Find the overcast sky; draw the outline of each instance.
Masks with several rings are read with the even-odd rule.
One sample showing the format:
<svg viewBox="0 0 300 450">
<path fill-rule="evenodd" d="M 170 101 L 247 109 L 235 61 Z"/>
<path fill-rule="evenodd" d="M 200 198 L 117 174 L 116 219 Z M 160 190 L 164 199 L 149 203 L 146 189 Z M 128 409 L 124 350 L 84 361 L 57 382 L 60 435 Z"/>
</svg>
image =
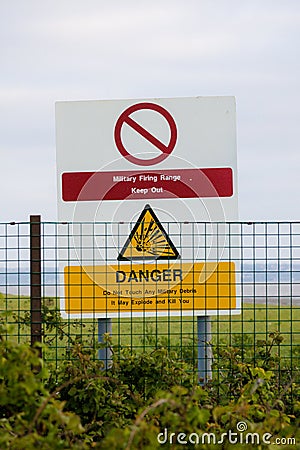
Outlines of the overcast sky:
<svg viewBox="0 0 300 450">
<path fill-rule="evenodd" d="M 54 105 L 57 100 L 72 100 L 235 95 L 237 104 L 237 120 L 240 220 L 300 220 L 300 0 L 290 0 L 148 0 L 94 0 L 1 0 L 0 5 L 0 143 L 1 165 L 0 172 L 1 194 L 0 222 L 27 220 L 30 214 L 42 214 L 43 220 L 56 220 L 55 116 Z"/>
</svg>

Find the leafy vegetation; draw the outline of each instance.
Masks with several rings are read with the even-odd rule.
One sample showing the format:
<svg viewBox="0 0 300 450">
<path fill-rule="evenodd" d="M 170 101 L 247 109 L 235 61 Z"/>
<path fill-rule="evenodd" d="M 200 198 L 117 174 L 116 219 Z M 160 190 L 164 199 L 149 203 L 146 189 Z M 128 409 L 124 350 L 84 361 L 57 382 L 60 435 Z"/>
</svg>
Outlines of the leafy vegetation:
<svg viewBox="0 0 300 450">
<path fill-rule="evenodd" d="M 39 348 L 31 348 L 25 343 L 18 344 L 8 337 L 11 331 L 4 321 L 0 323 L 0 437 L 0 448 L 16 450 L 49 449 L 144 449 L 154 450 L 162 447 L 167 449 L 192 448 L 210 449 L 251 448 L 274 448 L 275 439 L 281 439 L 282 446 L 277 444 L 276 448 L 295 448 L 296 443 L 300 444 L 300 392 L 298 360 L 295 355 L 295 366 L 287 366 L 285 371 L 278 371 L 280 347 L 283 343 L 282 335 L 277 332 L 269 333 L 268 339 L 241 346 L 239 339 L 246 340 L 245 336 L 237 335 L 231 346 L 226 343 L 213 347 L 214 359 L 213 378 L 204 386 L 199 385 L 194 375 L 193 359 L 189 353 L 182 354 L 179 345 L 169 346 L 165 338 L 155 340 L 149 329 L 148 344 L 152 343 L 152 350 L 135 352 L 132 348 L 115 345 L 107 334 L 104 346 L 110 346 L 112 353 L 112 361 L 108 370 L 104 370 L 103 363 L 95 358 L 97 347 L 93 341 L 83 341 L 81 336 L 69 338 L 66 329 L 61 327 L 59 318 L 51 313 L 47 330 L 52 333 L 55 322 L 63 342 L 68 342 L 66 357 L 55 370 L 46 362 L 39 358 Z M 248 429 L 237 433 L 239 442 L 233 446 L 230 433 L 237 431 L 241 423 Z M 251 442 L 241 441 L 251 431 Z"/>
<path fill-rule="evenodd" d="M 83 431 L 80 418 L 71 412 L 64 410 L 64 404 L 55 393 L 50 394 L 46 387 L 45 381 L 49 376 L 49 372 L 40 358 L 38 348 L 33 349 L 25 344 L 15 344 L 12 340 L 1 338 L 11 331 L 4 324 L 0 322 L 0 333 L 1 337 L 0 344 L 0 449 L 30 450 L 36 447 L 44 449 L 66 449 L 70 448 L 79 449 L 79 440 L 74 441 L 73 436 L 79 436 Z"/>
</svg>

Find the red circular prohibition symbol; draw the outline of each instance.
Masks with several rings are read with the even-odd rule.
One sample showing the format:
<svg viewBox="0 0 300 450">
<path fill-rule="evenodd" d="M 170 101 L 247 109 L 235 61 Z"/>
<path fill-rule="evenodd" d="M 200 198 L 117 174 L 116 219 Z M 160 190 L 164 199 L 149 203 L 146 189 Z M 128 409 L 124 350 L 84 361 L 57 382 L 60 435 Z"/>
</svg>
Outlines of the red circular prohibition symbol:
<svg viewBox="0 0 300 450">
<path fill-rule="evenodd" d="M 137 165 L 145 166 L 158 164 L 164 160 L 170 155 L 174 148 L 177 140 L 177 129 L 176 124 L 172 116 L 166 109 L 159 105 L 146 102 L 133 105 L 128 108 L 121 114 L 116 123 L 114 133 L 115 142 L 118 149 L 122 156 L 123 156 L 129 161 Z M 170 129 L 170 140 L 167 146 L 154 136 L 130 117 L 131 114 L 139 110 L 143 110 L 144 109 L 152 110 L 161 114 L 168 122 Z M 121 130 L 124 123 L 128 125 L 152 144 L 161 151 L 160 155 L 154 158 L 146 159 L 137 158 L 129 153 L 124 146 L 121 137 Z"/>
</svg>

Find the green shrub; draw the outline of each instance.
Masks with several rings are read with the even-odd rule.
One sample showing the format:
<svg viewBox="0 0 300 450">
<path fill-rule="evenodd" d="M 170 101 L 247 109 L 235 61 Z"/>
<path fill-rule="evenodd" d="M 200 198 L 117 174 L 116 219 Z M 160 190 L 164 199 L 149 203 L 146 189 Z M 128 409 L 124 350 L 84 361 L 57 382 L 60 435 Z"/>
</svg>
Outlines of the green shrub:
<svg viewBox="0 0 300 450">
<path fill-rule="evenodd" d="M 60 449 L 79 448 L 83 448 L 80 436 L 83 431 L 79 417 L 72 413 L 64 411 L 64 404 L 49 393 L 45 386 L 44 380 L 48 378 L 48 372 L 43 362 L 39 357 L 38 347 L 32 348 L 25 344 L 16 344 L 9 340 L 0 338 L 0 449 L 31 450 L 36 447 L 44 449 Z M 0 321 L 0 336 L 6 335 L 10 331 Z"/>
<path fill-rule="evenodd" d="M 155 450 L 162 447 L 168 449 L 194 448 L 198 438 L 200 449 L 227 449 L 234 448 L 251 449 L 296 448 L 294 441 L 287 445 L 273 445 L 274 439 L 298 439 L 299 444 L 300 391 L 297 368 L 281 373 L 276 369 L 280 361 L 278 348 L 283 340 L 278 333 L 270 333 L 268 340 L 242 348 L 237 339 L 232 346 L 213 347 L 214 355 L 213 378 L 204 386 L 198 386 L 192 362 L 182 360 L 182 352 L 165 347 L 163 341 L 157 342 L 150 352 L 136 352 L 130 348 L 114 347 L 108 335 L 104 345 L 111 347 L 112 359 L 109 369 L 105 370 L 102 362 L 95 358 L 96 346 L 94 342 L 82 342 L 80 337 L 68 342 L 68 356 L 52 374 L 49 370 L 49 365 L 39 358 L 39 347 L 32 349 L 27 345 L 14 343 L 8 339 L 0 339 L 0 448 L 17 450 L 46 449 L 86 449 L 91 448 L 108 450 L 135 449 Z M 260 443 L 243 441 L 247 432 L 254 433 L 252 438 L 260 439 Z M 228 436 L 238 431 L 239 443 L 233 445 Z M 10 331 L 0 322 L 0 334 L 5 337 Z M 237 430 L 241 423 L 247 430 Z M 178 441 L 187 441 L 183 445 Z"/>
</svg>

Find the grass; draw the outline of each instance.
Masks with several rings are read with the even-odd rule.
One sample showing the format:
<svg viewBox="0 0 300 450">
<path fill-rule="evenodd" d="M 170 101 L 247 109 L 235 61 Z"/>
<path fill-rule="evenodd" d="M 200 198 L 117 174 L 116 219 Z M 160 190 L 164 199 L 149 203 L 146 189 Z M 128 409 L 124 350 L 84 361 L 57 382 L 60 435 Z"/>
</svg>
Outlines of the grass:
<svg viewBox="0 0 300 450">
<path fill-rule="evenodd" d="M 300 307 L 292 307 L 286 306 L 280 307 L 273 305 L 244 303 L 241 315 L 225 316 L 221 315 L 212 317 L 212 344 L 226 343 L 231 344 L 238 339 L 243 345 L 251 345 L 259 339 L 266 339 L 271 332 L 279 331 L 285 339 L 280 347 L 280 356 L 290 360 L 292 353 L 300 353 Z M 131 346 L 137 349 L 145 350 L 156 346 L 158 342 L 184 352 L 184 348 L 197 347 L 197 319 L 193 317 L 162 317 L 113 319 L 112 326 L 113 344 L 121 346 Z M 47 353 L 49 359 L 57 360 L 64 358 L 68 347 L 67 340 L 67 334 L 74 339 L 78 336 L 92 346 L 98 339 L 97 320 L 87 319 L 80 321 L 57 321 L 62 333 L 57 333 L 56 318 L 50 316 L 50 326 L 44 330 L 50 347 Z M 7 318 L 13 329 L 13 336 L 16 341 L 30 342 L 30 327 L 22 324 L 25 316 L 29 321 L 30 315 L 30 301 L 28 297 L 0 294 L 0 311 L 8 313 Z M 58 306 L 58 300 L 53 298 L 44 298 L 44 304 L 51 310 Z"/>
</svg>

